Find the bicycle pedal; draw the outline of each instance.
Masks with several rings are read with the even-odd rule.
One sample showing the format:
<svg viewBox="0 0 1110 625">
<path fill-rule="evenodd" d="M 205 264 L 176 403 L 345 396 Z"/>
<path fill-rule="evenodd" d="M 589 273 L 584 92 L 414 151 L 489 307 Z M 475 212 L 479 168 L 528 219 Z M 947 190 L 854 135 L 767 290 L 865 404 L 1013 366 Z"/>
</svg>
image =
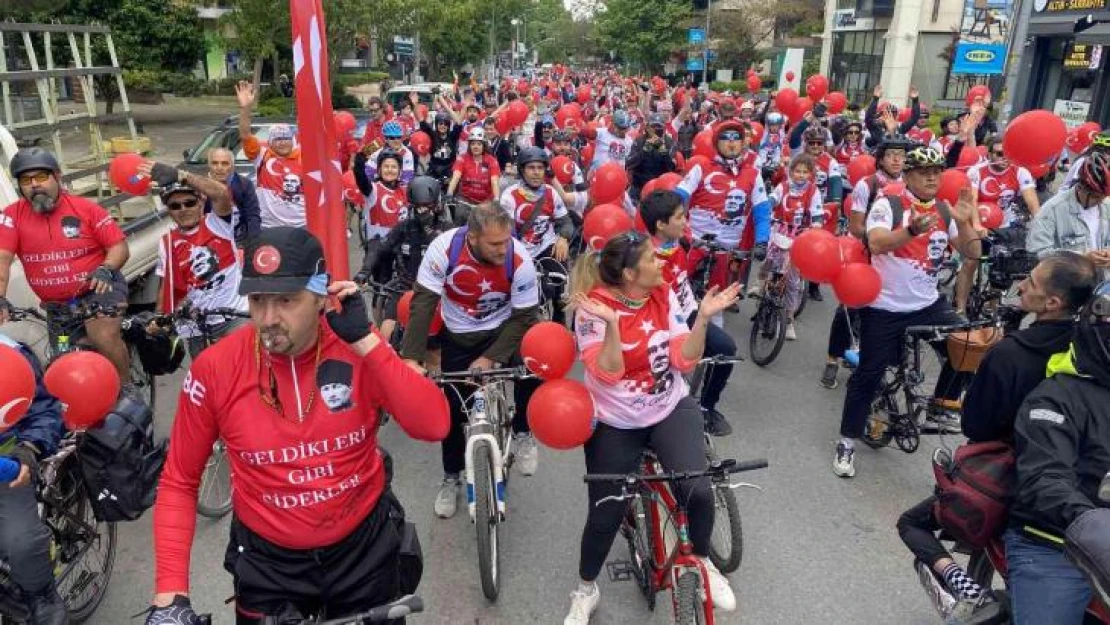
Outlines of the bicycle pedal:
<svg viewBox="0 0 1110 625">
<path fill-rule="evenodd" d="M 631 581 L 634 577 L 635 573 L 635 569 L 630 561 L 626 560 L 619 560 L 617 561 L 607 562 L 606 566 L 609 576 L 610 582 L 618 582 Z"/>
</svg>

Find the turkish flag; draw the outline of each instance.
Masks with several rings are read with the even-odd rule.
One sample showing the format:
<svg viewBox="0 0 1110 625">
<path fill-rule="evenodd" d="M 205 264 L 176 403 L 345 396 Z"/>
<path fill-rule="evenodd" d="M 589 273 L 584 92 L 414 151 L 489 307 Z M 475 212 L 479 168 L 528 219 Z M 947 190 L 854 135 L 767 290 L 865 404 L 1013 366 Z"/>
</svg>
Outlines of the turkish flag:
<svg viewBox="0 0 1110 625">
<path fill-rule="evenodd" d="M 302 180 L 308 228 L 322 242 L 328 270 L 333 280 L 346 280 L 350 276 L 341 165 L 337 149 L 337 141 L 333 124 L 333 111 L 328 70 L 328 56 L 322 0 L 290 0 L 298 133 L 303 171 Z"/>
</svg>

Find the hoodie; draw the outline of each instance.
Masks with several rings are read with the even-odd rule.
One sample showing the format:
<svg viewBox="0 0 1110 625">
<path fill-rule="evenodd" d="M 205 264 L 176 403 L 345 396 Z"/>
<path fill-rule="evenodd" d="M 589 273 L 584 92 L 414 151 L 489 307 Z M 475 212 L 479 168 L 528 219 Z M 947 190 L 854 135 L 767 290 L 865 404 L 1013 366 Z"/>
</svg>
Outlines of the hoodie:
<svg viewBox="0 0 1110 625">
<path fill-rule="evenodd" d="M 962 431 L 971 441 L 978 442 L 999 440 L 1008 441 L 1013 439 L 1014 421 L 1022 401 L 1045 377 L 1047 363 L 1054 354 L 1067 350 L 1074 326 L 1073 320 L 1037 321 L 1027 328 L 1010 334 L 988 351 L 970 385 L 962 405 Z"/>
</svg>

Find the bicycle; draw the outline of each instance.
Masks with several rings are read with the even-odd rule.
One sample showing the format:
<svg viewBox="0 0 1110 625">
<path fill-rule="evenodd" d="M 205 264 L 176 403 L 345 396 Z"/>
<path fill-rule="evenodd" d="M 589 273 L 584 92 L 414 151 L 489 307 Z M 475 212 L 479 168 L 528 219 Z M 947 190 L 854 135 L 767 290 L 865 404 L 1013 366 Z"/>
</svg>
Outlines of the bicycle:
<svg viewBox="0 0 1110 625">
<path fill-rule="evenodd" d="M 947 410 L 934 404 L 931 394 L 924 393 L 921 388 L 926 379 L 922 371 L 922 342 L 938 342 L 951 333 L 989 327 L 1001 327 L 997 319 L 990 319 L 953 325 L 909 326 L 903 336 L 903 347 L 900 362 L 885 372 L 876 397 L 873 401 L 867 427 L 862 440 L 875 450 L 887 446 L 893 441 L 904 453 L 914 453 L 920 445 L 921 427 L 927 417 L 946 415 Z M 940 428 L 937 433 L 944 433 Z"/>
<path fill-rule="evenodd" d="M 736 273 L 741 276 L 741 283 L 750 266 L 751 252 L 734 249 L 729 249 L 716 243 L 716 235 L 706 234 L 693 242 L 693 247 L 705 250 L 706 254 L 698 263 L 691 277 L 691 286 L 696 298 L 701 301 L 710 288 L 710 283 L 715 267 L 722 258 L 726 258 L 730 264 L 734 263 L 738 265 Z"/>
<path fill-rule="evenodd" d="M 295 608 L 290 605 L 284 613 L 276 616 L 267 616 L 262 619 L 261 625 L 365 625 L 375 623 L 383 623 L 397 619 L 401 619 L 424 611 L 424 604 L 422 598 L 417 595 L 406 595 L 392 602 L 350 616 L 333 619 L 325 619 L 319 615 L 311 616 L 306 618 Z M 201 622 L 205 625 L 211 625 L 211 615 L 200 615 Z"/>
<path fill-rule="evenodd" d="M 36 491 L 41 518 L 50 532 L 50 551 L 57 588 L 67 607 L 71 620 L 78 623 L 87 620 L 102 602 L 113 570 L 116 550 L 116 524 L 96 521 L 85 484 L 81 477 L 77 454 L 79 433 L 69 432 L 62 439 L 58 451 L 40 462 Z M 0 560 L 0 625 L 28 622 L 29 616 L 22 590 L 11 579 L 11 568 L 7 562 Z"/>
<path fill-rule="evenodd" d="M 565 264 L 551 257 L 545 257 L 534 260 L 538 280 L 540 297 L 539 310 L 540 321 L 547 321 L 555 320 L 557 313 L 561 313 L 561 302 L 565 289 L 569 282 L 569 272 Z"/>
<path fill-rule="evenodd" d="M 477 205 L 469 202 L 456 195 L 457 196 L 444 196 L 441 201 L 441 205 L 446 212 L 454 226 L 460 227 L 466 225 L 470 214 Z"/>
<path fill-rule="evenodd" d="M 524 366 L 484 370 L 433 373 L 429 376 L 440 385 L 449 384 L 462 400 L 468 423 L 465 427 L 466 447 L 465 474 L 468 512 L 476 528 L 480 577 L 483 593 L 491 603 L 497 600 L 501 584 L 499 527 L 506 517 L 506 490 L 514 458 L 511 423 L 514 411 L 511 395 L 506 387 L 508 381 L 528 379 L 534 377 Z M 453 385 L 467 385 L 475 389 L 469 400 Z"/>
<path fill-rule="evenodd" d="M 680 625 L 714 625 L 714 616 L 708 574 L 700 560 L 694 556 L 689 536 L 686 504 L 673 495 L 670 484 L 678 481 L 708 477 L 715 487 L 733 490 L 742 486 L 762 490 L 757 485 L 741 482 L 733 484 L 727 479 L 730 474 L 768 467 L 766 459 L 741 462 L 731 459 L 712 463 L 705 471 L 665 472 L 652 452 L 644 451 L 642 474 L 586 474 L 584 482 L 608 482 L 621 484 L 621 494 L 603 498 L 595 504 L 599 506 L 609 501 L 623 502 L 630 500 L 620 531 L 627 541 L 631 560 L 607 563 L 611 581 L 635 580 L 650 609 L 654 611 L 656 593 L 671 588 L 675 624 Z M 666 532 L 666 524 L 674 526 L 672 532 Z"/>
<path fill-rule="evenodd" d="M 348 200 L 344 200 L 344 204 L 347 209 L 347 225 L 348 237 L 352 231 L 357 234 L 359 246 L 364 248 L 367 242 L 366 217 L 366 212 L 364 207 Z"/>
<path fill-rule="evenodd" d="M 749 351 L 753 362 L 761 367 L 766 366 L 775 360 L 781 351 L 785 340 L 785 331 L 789 321 L 785 301 L 791 268 L 789 252 L 794 240 L 784 232 L 776 230 L 772 235 L 771 242 L 786 258 L 779 270 L 774 271 L 760 293 L 748 296 L 758 299 L 759 303 L 753 316 L 749 339 Z"/>
</svg>

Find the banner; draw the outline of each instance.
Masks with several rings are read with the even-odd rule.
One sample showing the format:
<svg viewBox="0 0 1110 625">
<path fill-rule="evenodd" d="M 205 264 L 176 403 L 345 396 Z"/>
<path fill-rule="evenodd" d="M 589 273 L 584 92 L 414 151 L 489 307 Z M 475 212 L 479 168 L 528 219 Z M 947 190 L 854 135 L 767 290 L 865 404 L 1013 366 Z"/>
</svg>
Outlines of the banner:
<svg viewBox="0 0 1110 625">
<path fill-rule="evenodd" d="M 1012 34 L 1014 11 L 1014 2 L 1010 0 L 965 0 L 958 42 L 953 52 L 951 74 L 996 75 L 1004 73 L 1009 44 Z"/>
<path fill-rule="evenodd" d="M 338 158 L 338 145 L 333 123 L 333 111 L 328 70 L 328 56 L 322 0 L 290 0 L 298 134 L 303 172 L 302 179 L 308 229 L 321 240 L 328 270 L 333 280 L 347 280 L 350 275 L 341 167 Z"/>
</svg>

